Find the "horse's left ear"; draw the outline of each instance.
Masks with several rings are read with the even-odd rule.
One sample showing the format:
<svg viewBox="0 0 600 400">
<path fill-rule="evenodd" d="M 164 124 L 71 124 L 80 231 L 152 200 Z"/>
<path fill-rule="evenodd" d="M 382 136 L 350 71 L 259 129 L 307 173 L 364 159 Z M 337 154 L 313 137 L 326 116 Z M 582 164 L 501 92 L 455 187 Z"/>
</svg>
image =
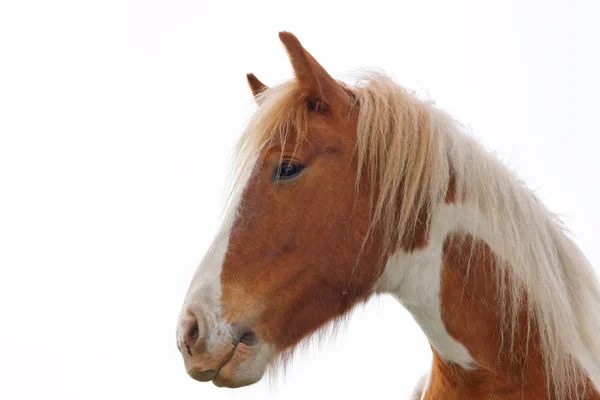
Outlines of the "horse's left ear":
<svg viewBox="0 0 600 400">
<path fill-rule="evenodd" d="M 257 78 L 254 74 L 248 72 L 247 76 L 247 80 L 256 101 L 259 105 L 261 101 L 259 96 L 264 90 L 268 89 L 268 86 L 266 85 Z"/>
<path fill-rule="evenodd" d="M 286 49 L 290 59 L 298 82 L 305 91 L 309 100 L 309 104 L 322 102 L 330 106 L 349 105 L 349 97 L 338 82 L 330 76 L 327 72 L 302 45 L 298 39 L 292 33 L 283 31 L 278 34 Z"/>
</svg>

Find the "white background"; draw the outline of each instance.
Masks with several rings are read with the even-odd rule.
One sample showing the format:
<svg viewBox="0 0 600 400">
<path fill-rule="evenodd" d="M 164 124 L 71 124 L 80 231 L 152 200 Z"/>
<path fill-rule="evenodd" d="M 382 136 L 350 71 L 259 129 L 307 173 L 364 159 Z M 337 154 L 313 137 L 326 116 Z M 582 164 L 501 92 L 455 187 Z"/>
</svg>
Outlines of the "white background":
<svg viewBox="0 0 600 400">
<path fill-rule="evenodd" d="M 285 380 L 266 381 L 244 389 L 230 390 L 196 382 L 187 376 L 175 344 L 175 322 L 189 280 L 216 230 L 234 142 L 255 107 L 244 74 L 251 71 L 270 85 L 293 76 L 276 32 L 290 29 L 333 75 L 341 78 L 360 67 L 378 67 L 437 103 L 473 129 L 486 147 L 497 151 L 554 211 L 561 213 L 592 264 L 600 265 L 598 234 L 600 223 L 598 95 L 600 91 L 598 2 L 574 1 L 375 1 L 219 2 L 169 0 L 89 1 L 49 1 L 5 0 L 0 3 L 0 399 L 234 399 L 407 398 L 418 378 L 428 369 L 430 354 L 427 342 L 410 316 L 390 298 L 381 298 L 356 311 L 348 326 L 334 339 L 300 352 Z"/>
</svg>

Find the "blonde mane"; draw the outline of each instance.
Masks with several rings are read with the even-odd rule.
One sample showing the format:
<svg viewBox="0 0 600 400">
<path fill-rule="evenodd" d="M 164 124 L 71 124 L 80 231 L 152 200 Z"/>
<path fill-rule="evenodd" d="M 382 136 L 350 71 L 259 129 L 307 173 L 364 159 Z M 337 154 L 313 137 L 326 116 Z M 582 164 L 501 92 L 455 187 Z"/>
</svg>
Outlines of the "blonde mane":
<svg viewBox="0 0 600 400">
<path fill-rule="evenodd" d="M 358 173 L 357 185 L 364 178 L 374 187 L 372 225 L 385 233 L 384 251 L 386 255 L 410 238 L 419 224 L 427 221 L 446 200 L 449 184 L 453 184 L 455 201 L 475 205 L 486 222 L 482 224 L 474 218 L 470 223 L 489 230 L 483 235 L 494 243 L 488 243 L 497 255 L 497 284 L 502 295 L 498 300 L 498 307 L 503 317 L 503 336 L 508 351 L 528 351 L 513 346 L 513 340 L 519 328 L 518 316 L 526 303 L 529 324 L 525 335 L 529 335 L 533 322 L 540 336 L 540 345 L 550 393 L 557 399 L 581 398 L 587 377 L 579 365 L 600 369 L 600 291 L 597 279 L 584 255 L 565 233 L 559 219 L 547 210 L 529 189 L 497 159 L 486 151 L 443 111 L 421 100 L 382 74 L 368 73 L 355 85 L 349 88 L 353 95 L 354 111 L 358 111 L 357 145 Z M 259 97 L 260 106 L 242 137 L 237 148 L 235 177 L 252 168 L 257 153 L 273 138 L 286 142 L 290 133 L 297 135 L 296 140 L 306 138 L 307 109 L 294 81 L 267 90 Z"/>
</svg>

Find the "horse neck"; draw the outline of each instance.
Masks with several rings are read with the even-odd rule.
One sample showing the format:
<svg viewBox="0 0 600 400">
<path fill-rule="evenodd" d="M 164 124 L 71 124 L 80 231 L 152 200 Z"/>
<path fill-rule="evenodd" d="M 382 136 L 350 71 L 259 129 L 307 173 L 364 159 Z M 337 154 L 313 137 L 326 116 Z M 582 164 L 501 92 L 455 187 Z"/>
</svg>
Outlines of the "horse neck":
<svg viewBox="0 0 600 400">
<path fill-rule="evenodd" d="M 433 352 L 433 361 L 422 399 L 457 399 L 494 398 L 507 400 L 529 398 L 548 398 L 545 372 L 535 324 L 528 324 L 526 297 L 515 330 L 511 331 L 504 326 L 498 299 L 509 294 L 499 292 L 495 274 L 496 255 L 487 243 L 495 238 L 482 238 L 466 229 L 466 222 L 476 210 L 462 205 L 444 204 L 432 218 L 426 240 L 417 239 L 421 245 L 399 251 L 390 258 L 378 283 L 378 291 L 390 292 L 410 311 L 429 339 Z M 588 381 L 590 400 L 600 400 L 600 396 Z"/>
</svg>

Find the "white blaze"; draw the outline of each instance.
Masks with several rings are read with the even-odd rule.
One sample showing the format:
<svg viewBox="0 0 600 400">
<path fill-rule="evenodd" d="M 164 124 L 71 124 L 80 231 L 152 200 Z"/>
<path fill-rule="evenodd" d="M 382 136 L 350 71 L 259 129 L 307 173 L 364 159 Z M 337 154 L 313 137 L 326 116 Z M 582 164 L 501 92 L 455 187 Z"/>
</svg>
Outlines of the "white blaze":
<svg viewBox="0 0 600 400">
<path fill-rule="evenodd" d="M 192 312 L 198 321 L 199 337 L 204 339 L 209 353 L 216 350 L 222 344 L 224 339 L 231 337 L 231 327 L 220 320 L 221 304 L 221 273 L 228 247 L 231 231 L 236 220 L 244 191 L 247 185 L 253 169 L 249 168 L 242 175 L 233 191 L 219 230 L 216 236 L 193 276 L 181 310 L 177 330 L 177 341 L 181 344 L 183 321 L 183 317 L 186 312 Z M 250 167 L 254 167 L 254 163 L 250 163 Z"/>
</svg>

